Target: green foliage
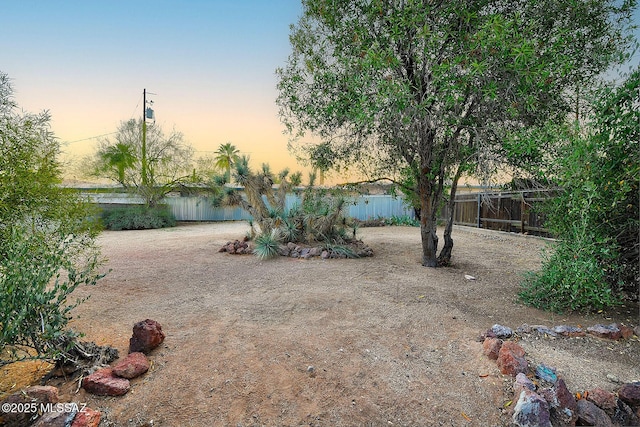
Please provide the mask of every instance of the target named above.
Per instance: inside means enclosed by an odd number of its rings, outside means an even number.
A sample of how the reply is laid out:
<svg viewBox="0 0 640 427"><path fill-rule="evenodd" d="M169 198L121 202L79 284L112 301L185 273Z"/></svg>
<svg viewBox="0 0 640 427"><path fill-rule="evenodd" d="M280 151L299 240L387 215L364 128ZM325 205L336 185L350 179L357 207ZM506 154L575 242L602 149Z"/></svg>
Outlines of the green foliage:
<svg viewBox="0 0 640 427"><path fill-rule="evenodd" d="M59 142L49 130L49 117L48 113L32 114L20 112L12 99L12 89L5 74L0 73L0 352L3 356L1 364L24 358L40 358L55 359L63 348L64 336L74 335L65 330L71 317L70 312L79 302L69 303L66 299L79 284L94 284L101 277L96 271L100 264L98 250L93 242L99 230L91 209L74 191L60 187Z"/></svg>
<svg viewBox="0 0 640 427"><path fill-rule="evenodd" d="M278 250L280 242L280 238L279 234L277 230L272 230L272 233L263 233L256 237L254 243L255 243L255 247L253 251L258 258L263 260L273 258L278 256Z"/></svg>
<svg viewBox="0 0 640 427"><path fill-rule="evenodd" d="M176 218L167 206L163 205L157 205L152 207L144 205L139 206L132 206L117 208L105 209L102 213L102 222L106 229L111 230L128 230L155 229L176 226Z"/></svg>
<svg viewBox="0 0 640 427"><path fill-rule="evenodd" d="M183 135L175 130L166 135L160 126L153 124L146 124L146 138L144 163L142 145L142 120L131 119L120 123L116 135L112 138L101 139L95 154L85 159L83 166L83 172L91 177L104 178L111 180L121 185L126 189L136 193L145 199L147 204L151 206L161 202L165 195L179 186L193 181L195 173L192 167L193 148L184 142Z"/></svg>
<svg viewBox="0 0 640 427"><path fill-rule="evenodd" d="M395 215L385 219L385 224L395 226L409 226L418 227L420 226L420 222L414 218L410 216L395 216Z"/></svg>
<svg viewBox="0 0 640 427"><path fill-rule="evenodd" d="M560 241L554 253L546 257L540 272L530 275L524 285L523 300L537 306L558 310L598 308L616 304L626 295L636 299L640 290L638 253L640 226L639 190L640 175L640 68L637 68L619 88L605 87L598 92L598 97L593 104L594 115L587 129L570 140L564 153L557 161L557 178L563 190L547 208L547 220L545 224Z"/></svg>
<svg viewBox="0 0 640 427"><path fill-rule="evenodd" d="M262 165L260 172L253 172L249 166L247 157L242 156L236 161L234 174L236 181L244 186L245 195L240 194L236 189L228 188L219 203L225 205L240 206L250 213L261 232L255 239L256 245L256 255L262 258L269 258L277 248L276 241L282 243L294 242L299 243L325 242L333 244L341 244L349 241L347 230L347 220L342 213L346 203L345 195L339 190L327 190L308 186L300 194L301 202L287 211L285 207L286 196L291 187L290 177L299 178L300 174L289 175L287 170L277 175L280 182L277 190L273 185L274 176L267 165Z"/></svg>
<svg viewBox="0 0 640 427"><path fill-rule="evenodd" d="M21 359L38 358L57 359L61 351L66 349L59 346L68 341L65 337L75 338L77 335L66 329L71 316L71 311L83 300L68 301L72 292L81 284L94 285L102 276L95 272L100 263L97 251L79 250L78 244L92 245L90 238L79 239L74 236L64 239L47 231L35 233L30 226L13 226L9 240L2 245L4 253L0 263L0 352L5 352L0 365Z"/></svg>
<svg viewBox="0 0 640 427"><path fill-rule="evenodd" d="M367 176L396 176L402 171L411 172L413 205L421 209L424 266L437 266L436 217L446 195L446 187L461 169L471 164L485 164L484 169L491 172L504 155L501 144L506 131L547 122L550 118L561 122L570 108L566 94L569 89L588 81L624 56L629 40L625 30L636 0L619 2L615 0L580 2L569 0L552 0L508 2L498 1L457 1L303 0L303 14L291 30L291 53L284 68L277 69L280 116L303 158L320 171L358 168ZM317 137L318 143L300 143L308 132ZM521 152L537 155L530 146Z"/></svg>

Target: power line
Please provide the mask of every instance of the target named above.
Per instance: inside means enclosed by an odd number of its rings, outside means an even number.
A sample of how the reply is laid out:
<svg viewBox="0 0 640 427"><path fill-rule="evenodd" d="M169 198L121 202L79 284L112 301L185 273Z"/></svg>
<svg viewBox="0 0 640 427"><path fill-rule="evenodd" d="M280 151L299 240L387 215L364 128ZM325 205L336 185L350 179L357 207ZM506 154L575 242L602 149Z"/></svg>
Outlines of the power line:
<svg viewBox="0 0 640 427"><path fill-rule="evenodd" d="M112 135L117 133L119 132L110 132L112 133L108 133L100 135L89 137L77 140L64 142L66 143L64 144L68 144L85 141L102 137Z"/></svg>

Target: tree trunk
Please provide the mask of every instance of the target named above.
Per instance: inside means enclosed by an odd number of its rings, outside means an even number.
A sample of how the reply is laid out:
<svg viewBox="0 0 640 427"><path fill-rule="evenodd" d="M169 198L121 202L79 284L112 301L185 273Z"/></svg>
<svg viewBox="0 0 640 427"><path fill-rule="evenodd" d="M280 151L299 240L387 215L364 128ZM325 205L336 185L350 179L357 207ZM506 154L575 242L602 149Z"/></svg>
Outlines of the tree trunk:
<svg viewBox="0 0 640 427"><path fill-rule="evenodd" d="M433 208L433 185L429 181L425 173L422 173L419 179L419 183L421 203L421 211L420 222L422 246L423 251L422 260L422 265L426 267L437 267L437 251L438 239L436 231L436 222L432 214Z"/></svg>
<svg viewBox="0 0 640 427"><path fill-rule="evenodd" d="M462 165L459 165L453 180L450 192L450 197L448 203L448 217L443 236L444 236L444 245L438 257L438 266L448 266L450 263L454 242L451 236L452 234L452 228L454 223L455 197L456 195L458 182L462 171Z"/></svg>

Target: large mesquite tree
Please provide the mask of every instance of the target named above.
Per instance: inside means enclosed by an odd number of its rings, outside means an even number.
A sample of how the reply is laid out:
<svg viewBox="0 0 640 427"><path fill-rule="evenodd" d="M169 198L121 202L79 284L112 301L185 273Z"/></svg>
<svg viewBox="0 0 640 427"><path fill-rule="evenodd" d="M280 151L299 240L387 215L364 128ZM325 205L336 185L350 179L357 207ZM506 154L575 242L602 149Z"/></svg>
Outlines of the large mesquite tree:
<svg viewBox="0 0 640 427"><path fill-rule="evenodd" d="M436 221L447 184L469 165L503 154L502 136L510 130L538 124L551 119L561 120L569 109L565 94L580 82L595 75L619 57L628 42L623 30L635 2L553 0L532 2L525 0L516 1L340 0L303 0L303 14L290 36L292 51L285 66L278 70L280 116L295 140L309 132L316 136L320 143L301 145L314 166L322 170L358 167L370 176L403 171L412 174L421 209L422 264L431 267L438 266ZM449 236L445 243L443 263L448 263L453 243Z"/></svg>

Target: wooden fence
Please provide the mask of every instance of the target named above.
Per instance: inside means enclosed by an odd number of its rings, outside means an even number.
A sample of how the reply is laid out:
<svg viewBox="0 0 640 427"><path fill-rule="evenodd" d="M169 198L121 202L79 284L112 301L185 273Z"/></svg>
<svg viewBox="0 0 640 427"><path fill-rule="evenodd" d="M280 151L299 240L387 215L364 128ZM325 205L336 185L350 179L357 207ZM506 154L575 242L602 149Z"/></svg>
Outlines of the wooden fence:
<svg viewBox="0 0 640 427"><path fill-rule="evenodd" d="M490 193L474 193L457 195L455 199L454 224L511 232L525 233L546 236L550 235L548 229L544 228L544 216L536 209L544 201L553 196L553 190L529 190L525 191Z"/></svg>

